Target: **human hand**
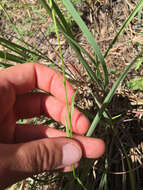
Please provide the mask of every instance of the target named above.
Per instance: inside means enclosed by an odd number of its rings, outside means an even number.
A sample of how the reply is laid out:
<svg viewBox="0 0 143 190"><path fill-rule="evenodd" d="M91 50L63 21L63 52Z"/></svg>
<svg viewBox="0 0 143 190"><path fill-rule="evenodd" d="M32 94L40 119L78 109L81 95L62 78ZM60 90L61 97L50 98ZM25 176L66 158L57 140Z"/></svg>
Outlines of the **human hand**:
<svg viewBox="0 0 143 190"><path fill-rule="evenodd" d="M42 115L47 115L61 123L65 124L65 117L67 118L64 88L61 74L60 74L45 66L33 63L28 63L11 67L0 72L0 164L0 189L3 189L20 180L46 170L50 170L61 169L66 171L71 169L71 165L79 162L82 156L89 158L96 158L100 156L104 153L105 147L104 142L99 139L92 138L81 136L89 129L89 120L75 108L72 118L72 128L74 132L81 135L73 135L73 139L66 138L66 134L62 131L50 128L46 126L18 125L16 121L21 118L29 118ZM67 81L67 86L68 100L69 104L74 93L73 89ZM45 93L33 93L30 91L34 89L37 88L51 93L53 95L48 95Z"/></svg>

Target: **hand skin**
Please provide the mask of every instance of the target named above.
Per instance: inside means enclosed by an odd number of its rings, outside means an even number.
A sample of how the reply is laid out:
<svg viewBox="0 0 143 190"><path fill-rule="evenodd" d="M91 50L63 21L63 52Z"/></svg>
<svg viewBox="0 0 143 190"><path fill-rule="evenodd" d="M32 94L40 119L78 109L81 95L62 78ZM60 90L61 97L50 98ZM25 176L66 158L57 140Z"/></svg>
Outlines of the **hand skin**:
<svg viewBox="0 0 143 190"><path fill-rule="evenodd" d="M89 123L88 119L75 108L72 118L72 127L74 134L72 139L66 138L66 134L62 131L50 128L46 126L18 125L16 121L21 118L29 118L42 115L47 115L61 123L65 124L65 116L67 119L65 96L65 94L62 75L55 71L45 66L35 63L25 63L25 64L14 66L1 71L0 72L0 189L4 189L20 180L46 170L54 170L59 168L63 171L67 171L71 170L71 165L76 164L80 161L81 157L94 158L100 157L105 151L105 143L100 139L91 138L82 136L88 131ZM69 106L74 92L70 84L66 82L67 88ZM36 88L49 92L52 95L48 95L45 93L33 93L30 91Z"/></svg>

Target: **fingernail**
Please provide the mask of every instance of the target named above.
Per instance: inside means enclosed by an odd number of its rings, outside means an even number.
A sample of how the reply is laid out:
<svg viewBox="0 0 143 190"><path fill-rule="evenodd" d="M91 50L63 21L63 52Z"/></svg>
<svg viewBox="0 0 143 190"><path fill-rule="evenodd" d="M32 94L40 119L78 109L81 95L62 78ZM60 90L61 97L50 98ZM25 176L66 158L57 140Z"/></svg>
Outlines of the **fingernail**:
<svg viewBox="0 0 143 190"><path fill-rule="evenodd" d="M62 154L63 152L62 159L62 165L64 166L68 166L78 162L81 158L82 157L82 153L81 148L71 143L63 145Z"/></svg>

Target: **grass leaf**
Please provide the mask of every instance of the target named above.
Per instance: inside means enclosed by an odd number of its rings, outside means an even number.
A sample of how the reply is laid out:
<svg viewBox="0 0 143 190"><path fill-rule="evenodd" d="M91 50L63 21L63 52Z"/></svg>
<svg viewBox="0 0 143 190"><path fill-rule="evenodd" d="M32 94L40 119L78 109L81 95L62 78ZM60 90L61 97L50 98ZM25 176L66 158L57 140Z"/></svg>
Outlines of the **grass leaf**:
<svg viewBox="0 0 143 190"><path fill-rule="evenodd" d="M123 33L127 27L128 25L132 20L137 13L139 10L140 12L140 10L143 5L143 0L140 0L138 4L135 8L131 13L128 18L122 26L120 30L115 37L112 42L109 46L104 56L105 58L107 56L109 52L112 48L114 44L115 44L118 39Z"/></svg>
<svg viewBox="0 0 143 190"><path fill-rule="evenodd" d="M74 103L75 97L77 93L77 90L72 97L71 104L70 113L70 117L72 117L74 109Z"/></svg>
<svg viewBox="0 0 143 190"><path fill-rule="evenodd" d="M136 78L135 78L126 83L127 87L133 90L143 90L143 77L138 77Z"/></svg>
<svg viewBox="0 0 143 190"><path fill-rule="evenodd" d="M104 73L105 81L105 88L107 87L108 83L108 73L105 61L100 50L100 49L96 43L93 36L92 35L84 22L81 18L80 16L74 7L72 3L68 0L62 0L67 9L71 14L74 19L82 31L84 35L85 36L92 47L99 60L102 65Z"/></svg>
<svg viewBox="0 0 143 190"><path fill-rule="evenodd" d="M11 54L4 51L0 51L0 58L3 58L4 60L8 60L19 63L23 63L26 62L26 59L24 59L21 57L14 55Z"/></svg>
<svg viewBox="0 0 143 190"><path fill-rule="evenodd" d="M107 95L104 100L101 108L97 113L86 135L87 136L91 136L93 134L94 130L99 122L101 117L103 113L107 107L112 98L116 91L118 87L123 81L127 75L127 74L130 70L134 64L135 64L139 57L140 58L142 56L143 52L143 49L133 60L127 67L125 70L114 84L113 86Z"/></svg>
<svg viewBox="0 0 143 190"><path fill-rule="evenodd" d="M92 70L87 62L82 55L80 51L81 49L74 39L73 35L70 29L68 24L65 19L61 19L64 17L61 12L57 7L56 3L52 1L53 3L53 8L57 16L56 18L55 16L56 23L58 27L68 41L71 46L77 55L77 56L79 60L82 64L86 71L88 75L92 80L97 82L97 83L102 89L103 91L104 87L103 86L97 78L95 73ZM40 0L41 3L46 10L50 17L53 18L52 16L52 12L49 6L46 2L45 0ZM83 50L85 54L85 51L82 47L82 52ZM90 55L90 59L92 59L92 62L93 60ZM95 64L95 61L94 62Z"/></svg>

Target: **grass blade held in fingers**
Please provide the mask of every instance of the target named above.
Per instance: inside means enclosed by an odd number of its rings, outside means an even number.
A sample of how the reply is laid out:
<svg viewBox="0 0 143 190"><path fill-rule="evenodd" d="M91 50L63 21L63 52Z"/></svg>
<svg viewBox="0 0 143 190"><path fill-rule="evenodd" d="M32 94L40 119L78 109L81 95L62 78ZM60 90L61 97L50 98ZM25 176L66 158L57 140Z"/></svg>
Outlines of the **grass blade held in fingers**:
<svg viewBox="0 0 143 190"><path fill-rule="evenodd" d="M74 107L74 98L76 94L76 93L73 95L71 103L71 108L69 111L69 106L67 94L66 79L65 72L65 68L63 59L61 46L60 43L60 38L57 25L56 22L55 16L55 12L52 6L52 0L49 0L51 9L52 9L52 15L54 22L55 29L58 43L60 58L61 58L62 68L63 80L65 92L66 103L68 118L69 121L67 122L65 119L66 125L66 127L67 137L72 138L72 133L71 118L73 113ZM77 181L83 188L85 190L86 190L86 189L81 181L77 175L76 177L75 168L73 164L72 166L73 172L73 176Z"/></svg>

